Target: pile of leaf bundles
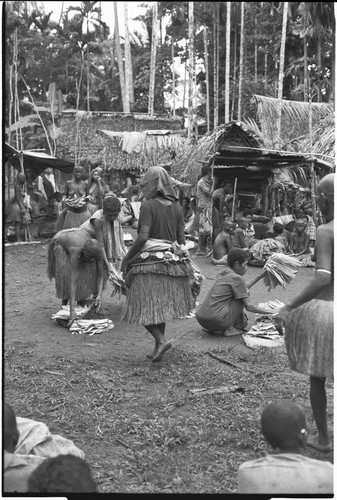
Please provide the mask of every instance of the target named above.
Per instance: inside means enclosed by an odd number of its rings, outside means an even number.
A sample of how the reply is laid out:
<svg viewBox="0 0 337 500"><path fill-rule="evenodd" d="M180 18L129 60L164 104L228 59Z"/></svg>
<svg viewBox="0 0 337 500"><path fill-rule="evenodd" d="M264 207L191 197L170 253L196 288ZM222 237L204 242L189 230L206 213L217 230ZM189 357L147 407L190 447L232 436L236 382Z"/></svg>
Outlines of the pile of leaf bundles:
<svg viewBox="0 0 337 500"><path fill-rule="evenodd" d="M297 273L302 264L297 258L293 257L280 253L273 253L266 262L263 269L265 269L267 272L264 277L264 282L269 291L279 285L285 288L293 279Z"/></svg>

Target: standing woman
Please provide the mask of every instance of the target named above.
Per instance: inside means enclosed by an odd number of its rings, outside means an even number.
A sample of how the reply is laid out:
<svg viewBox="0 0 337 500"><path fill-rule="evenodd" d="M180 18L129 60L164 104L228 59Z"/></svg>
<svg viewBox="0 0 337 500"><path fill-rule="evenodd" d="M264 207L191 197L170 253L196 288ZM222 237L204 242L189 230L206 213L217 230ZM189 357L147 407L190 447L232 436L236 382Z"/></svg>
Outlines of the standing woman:
<svg viewBox="0 0 337 500"><path fill-rule="evenodd" d="M331 173L322 178L317 187L317 201L325 222L317 228L317 233L315 251L316 271L314 276L305 288L296 296L287 300L276 318L276 324L280 327L285 327L285 340L290 365L293 370L310 376L310 400L318 434L308 439L308 445L322 452L331 452L331 446L329 441L327 421L327 403L325 387L326 378L333 378L333 344L334 328L333 303L334 279L333 275L334 253L334 186L335 174Z"/></svg>
<svg viewBox="0 0 337 500"><path fill-rule="evenodd" d="M98 210L102 209L104 196L106 192L107 192L109 188L105 189L105 184L102 180L103 169L100 167L95 167L90 173L88 181L88 188L89 202L87 207L91 214L92 215Z"/></svg>
<svg viewBox="0 0 337 500"><path fill-rule="evenodd" d="M57 218L55 225L55 230L57 232L63 229L77 228L91 216L91 214L87 207L88 183L82 179L84 168L79 165L74 167L73 174L73 179L66 182L64 194L66 199L65 200L66 205Z"/></svg>
<svg viewBox="0 0 337 500"><path fill-rule="evenodd" d="M163 167L150 167L140 182L140 188L145 197L140 209L138 236L122 262L122 269L127 287L126 302L123 319L130 324L142 324L155 339L155 345L153 353L149 356L153 362L161 361L163 354L173 345L165 340L165 330L167 318L173 319L188 315L195 305L191 290L190 281L193 272L188 255L181 247L185 243L183 213L174 191L169 175Z"/></svg>

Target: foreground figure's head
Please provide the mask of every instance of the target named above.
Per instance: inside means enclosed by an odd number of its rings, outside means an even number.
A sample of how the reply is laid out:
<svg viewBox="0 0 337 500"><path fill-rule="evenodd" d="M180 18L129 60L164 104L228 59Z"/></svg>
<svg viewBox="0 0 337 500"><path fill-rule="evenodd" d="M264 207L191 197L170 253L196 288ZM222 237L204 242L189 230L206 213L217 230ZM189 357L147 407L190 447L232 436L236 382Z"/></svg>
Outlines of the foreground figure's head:
<svg viewBox="0 0 337 500"><path fill-rule="evenodd" d="M28 481L28 491L36 493L94 493L98 491L89 466L86 461L79 457L69 454L67 455L60 455L47 459L33 471Z"/></svg>
<svg viewBox="0 0 337 500"><path fill-rule="evenodd" d="M317 187L317 201L320 209L323 215L327 217L329 220L333 219L334 213L334 190L335 174L331 173L323 177L319 183Z"/></svg>
<svg viewBox="0 0 337 500"><path fill-rule="evenodd" d="M262 431L267 441L274 449L278 449L282 451L295 452L299 452L306 445L308 434L306 416L302 407L295 403L289 400L280 400L270 404L262 412L261 423Z"/></svg>
<svg viewBox="0 0 337 500"><path fill-rule="evenodd" d="M249 256L249 252L247 249L233 248L228 253L227 261L229 266L236 274L243 275L245 274L247 269Z"/></svg>

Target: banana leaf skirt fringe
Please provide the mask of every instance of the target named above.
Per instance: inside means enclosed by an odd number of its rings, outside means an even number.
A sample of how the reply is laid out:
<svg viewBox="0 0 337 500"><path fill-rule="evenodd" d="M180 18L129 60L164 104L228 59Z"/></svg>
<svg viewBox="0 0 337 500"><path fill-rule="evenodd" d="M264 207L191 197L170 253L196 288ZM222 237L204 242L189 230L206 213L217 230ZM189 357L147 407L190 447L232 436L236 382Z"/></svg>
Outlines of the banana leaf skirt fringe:
<svg viewBox="0 0 337 500"><path fill-rule="evenodd" d="M293 310L290 315L285 328L285 342L290 365L292 369L298 372L312 376L326 378L333 378L333 363L334 359L333 352L334 318L333 309L333 301L327 301L314 299Z"/></svg>
<svg viewBox="0 0 337 500"><path fill-rule="evenodd" d="M171 262L165 261L158 262L158 259L152 261L151 258L147 261L139 262L141 259L134 260L128 270L125 280L127 289L125 306L122 317L127 323L132 324L150 325L164 323L169 319L174 319L188 315L195 306L195 301L192 294L191 287L193 276L193 270L190 262L186 260L172 261Z"/></svg>
<svg viewBox="0 0 337 500"><path fill-rule="evenodd" d="M63 300L68 300L70 295L70 260L69 255L63 247L57 242L51 242L48 251L48 273L49 279L55 278L56 294L57 297ZM75 301L82 301L87 299L92 295L97 295L97 276L96 261L88 263L80 262L78 277L78 284L76 290ZM104 287L107 280L107 276L104 272Z"/></svg>

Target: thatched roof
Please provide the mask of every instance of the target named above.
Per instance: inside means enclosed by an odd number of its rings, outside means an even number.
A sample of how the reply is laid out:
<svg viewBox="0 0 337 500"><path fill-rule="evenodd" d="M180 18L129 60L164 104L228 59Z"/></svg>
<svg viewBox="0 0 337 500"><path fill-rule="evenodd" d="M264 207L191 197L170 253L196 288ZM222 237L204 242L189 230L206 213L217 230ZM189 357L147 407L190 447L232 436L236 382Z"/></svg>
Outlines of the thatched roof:
<svg viewBox="0 0 337 500"><path fill-rule="evenodd" d="M232 122L218 126L214 131L209 132L200 138L196 144L189 144L173 164L172 167L172 173L179 178L188 180L193 183L197 181L201 168L201 162L206 162L217 152L221 149L230 146L257 148L263 147L263 143L257 134L240 122Z"/></svg>
<svg viewBox="0 0 337 500"><path fill-rule="evenodd" d="M284 148L290 150L289 145L295 138L309 134L310 113L311 114L312 130L316 128L322 119L334 112L334 106L330 103L305 102L288 100L281 100L281 141ZM254 95L252 100L256 107L256 120L259 125L263 135L266 147L273 149L277 141L277 131L276 127L277 121L277 109L279 101L275 98L257 95Z"/></svg>
<svg viewBox="0 0 337 500"><path fill-rule="evenodd" d="M292 172L282 174L283 178L287 177L287 182L295 182L301 185L304 180L303 169L316 160L308 155L294 153L273 151L266 149L261 138L247 126L239 122L231 122L218 127L213 131L200 138L196 144L190 144L183 154L172 166L172 176L196 185L201 171L202 163L212 160L214 164L214 174L219 178L225 177L229 179L239 176L249 178L266 178L272 176L280 178L280 171L291 167Z"/></svg>

